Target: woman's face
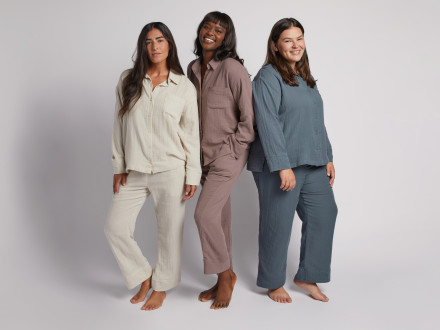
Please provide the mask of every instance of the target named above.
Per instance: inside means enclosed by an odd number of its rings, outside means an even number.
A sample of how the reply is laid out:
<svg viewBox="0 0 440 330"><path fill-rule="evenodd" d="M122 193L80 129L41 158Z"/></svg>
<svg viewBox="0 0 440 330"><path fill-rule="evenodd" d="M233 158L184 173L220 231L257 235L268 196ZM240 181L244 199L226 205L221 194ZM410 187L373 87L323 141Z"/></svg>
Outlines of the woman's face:
<svg viewBox="0 0 440 330"><path fill-rule="evenodd" d="M160 30L154 28L146 34L146 46L147 50L148 58L150 62L155 64L159 64L163 62L167 59L169 51L169 43L165 38Z"/></svg>
<svg viewBox="0 0 440 330"><path fill-rule="evenodd" d="M281 56L294 68L296 63L301 59L304 53L305 49L305 43L303 35L301 29L297 27L291 27L291 28L284 30L281 34L278 40L275 45L275 51L278 51Z"/></svg>
<svg viewBox="0 0 440 330"><path fill-rule="evenodd" d="M207 22L202 25L199 36L199 40L204 51L214 51L221 46L226 34L226 29L218 23L211 22Z"/></svg>

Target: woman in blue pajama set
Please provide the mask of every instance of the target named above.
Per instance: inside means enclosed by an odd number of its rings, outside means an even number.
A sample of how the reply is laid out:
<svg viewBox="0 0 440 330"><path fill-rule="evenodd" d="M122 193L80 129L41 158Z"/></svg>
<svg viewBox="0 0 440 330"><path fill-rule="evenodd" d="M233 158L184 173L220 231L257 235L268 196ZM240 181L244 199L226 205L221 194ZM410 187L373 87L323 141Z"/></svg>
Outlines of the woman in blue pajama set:
<svg viewBox="0 0 440 330"><path fill-rule="evenodd" d="M272 29L269 39L266 62L253 81L254 108L258 131L256 139L251 146L247 169L252 171L258 189L260 209L259 242L259 261L257 285L268 289L269 298L281 303L291 302L290 296L283 288L286 278L286 261L295 209L302 221L302 232L299 268L294 280L295 284L308 291L313 298L322 301L329 301L315 283L330 282L330 266L333 236L337 210L332 188L335 175L331 145L328 139L324 121L322 100L310 71L304 40L304 29L298 21L292 18L285 18L277 22Z"/></svg>

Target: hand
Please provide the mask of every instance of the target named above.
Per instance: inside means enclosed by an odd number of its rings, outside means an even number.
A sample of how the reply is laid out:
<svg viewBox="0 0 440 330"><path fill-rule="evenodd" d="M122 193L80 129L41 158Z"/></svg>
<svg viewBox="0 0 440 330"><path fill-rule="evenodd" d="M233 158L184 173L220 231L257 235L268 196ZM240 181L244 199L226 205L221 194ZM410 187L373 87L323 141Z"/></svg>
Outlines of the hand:
<svg viewBox="0 0 440 330"><path fill-rule="evenodd" d="M124 187L126 183L127 174L126 173L122 173L120 174L114 174L113 183L113 193L119 193L119 186L120 182Z"/></svg>
<svg viewBox="0 0 440 330"><path fill-rule="evenodd" d="M335 169L333 163L334 162L329 162L329 163L324 166L326 166L326 170L327 176L331 177L330 178L329 183L332 188L335 178Z"/></svg>
<svg viewBox="0 0 440 330"><path fill-rule="evenodd" d="M186 183L185 188L185 197L184 195L183 200L188 200L193 197L194 194L197 188L197 186L195 185L187 185Z"/></svg>
<svg viewBox="0 0 440 330"><path fill-rule="evenodd" d="M289 191L293 190L296 184L296 181L295 176L292 170L293 169L285 169L279 171L279 175L281 179L281 184L280 188L284 191Z"/></svg>

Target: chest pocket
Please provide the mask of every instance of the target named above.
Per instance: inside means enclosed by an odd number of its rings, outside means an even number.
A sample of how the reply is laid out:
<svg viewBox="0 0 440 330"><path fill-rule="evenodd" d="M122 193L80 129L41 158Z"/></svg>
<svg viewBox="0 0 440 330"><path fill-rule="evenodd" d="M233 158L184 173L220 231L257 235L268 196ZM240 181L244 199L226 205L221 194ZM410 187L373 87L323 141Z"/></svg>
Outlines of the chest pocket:
<svg viewBox="0 0 440 330"><path fill-rule="evenodd" d="M178 122L179 122L185 105L185 102L183 98L173 95L168 95L164 103L164 114L165 116L169 116L171 117Z"/></svg>
<svg viewBox="0 0 440 330"><path fill-rule="evenodd" d="M225 109L230 108L233 104L234 103L233 99L232 94L229 88L225 87L210 87L207 92L207 104L209 109Z"/></svg>

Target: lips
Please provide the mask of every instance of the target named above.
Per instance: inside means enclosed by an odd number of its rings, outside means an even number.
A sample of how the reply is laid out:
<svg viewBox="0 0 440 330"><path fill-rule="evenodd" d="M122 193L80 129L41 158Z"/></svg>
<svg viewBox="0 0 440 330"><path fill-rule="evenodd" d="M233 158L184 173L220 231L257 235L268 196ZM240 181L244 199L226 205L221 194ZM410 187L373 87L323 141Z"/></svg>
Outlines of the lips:
<svg viewBox="0 0 440 330"><path fill-rule="evenodd" d="M216 41L212 39L207 37L203 37L203 41L206 43L213 43Z"/></svg>

